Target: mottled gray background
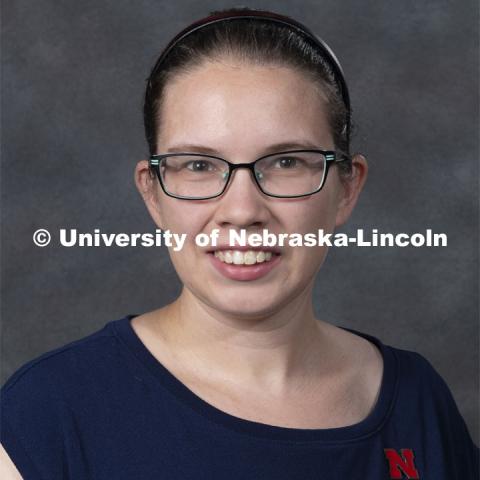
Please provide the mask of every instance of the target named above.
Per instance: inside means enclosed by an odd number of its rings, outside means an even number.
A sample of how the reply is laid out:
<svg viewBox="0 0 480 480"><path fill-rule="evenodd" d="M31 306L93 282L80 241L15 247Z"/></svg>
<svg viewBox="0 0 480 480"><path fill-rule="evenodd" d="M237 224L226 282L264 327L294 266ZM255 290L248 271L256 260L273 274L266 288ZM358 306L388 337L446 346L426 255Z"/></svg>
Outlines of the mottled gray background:
<svg viewBox="0 0 480 480"><path fill-rule="evenodd" d="M237 5L229 2L92 0L42 1L11 0L2 2L2 206L2 381L25 362L46 351L93 332L112 319L153 309L174 299L180 286L164 248L66 248L55 245L59 228L77 228L82 231L145 232L154 228L133 182L134 164L146 155L141 113L142 95L148 71L167 40L187 24L214 9ZM327 320L376 335L389 344L423 353L446 379L478 445L479 336L478 285L478 6L473 1L293 1L257 1L246 6L271 8L299 19L330 43L344 67L351 91L357 131L353 148L364 152L371 163L368 183L346 232L360 228L411 233L429 228L448 234L448 248L356 248L331 250L316 285L315 300L318 315ZM33 246L32 233L41 226L54 232L54 242L44 249Z"/></svg>

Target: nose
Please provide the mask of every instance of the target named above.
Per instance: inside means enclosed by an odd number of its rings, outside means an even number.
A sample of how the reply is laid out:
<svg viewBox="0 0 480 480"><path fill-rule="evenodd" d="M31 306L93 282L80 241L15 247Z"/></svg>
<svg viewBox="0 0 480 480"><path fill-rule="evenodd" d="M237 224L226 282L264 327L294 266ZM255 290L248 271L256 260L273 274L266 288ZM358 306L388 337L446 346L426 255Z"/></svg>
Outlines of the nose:
<svg viewBox="0 0 480 480"><path fill-rule="evenodd" d="M245 168L238 168L232 172L232 176L226 190L218 200L218 207L215 213L215 219L217 224L221 227L232 227L245 228L254 227L257 229L265 226L270 216L268 205L268 197L261 192L254 180L251 172Z"/></svg>

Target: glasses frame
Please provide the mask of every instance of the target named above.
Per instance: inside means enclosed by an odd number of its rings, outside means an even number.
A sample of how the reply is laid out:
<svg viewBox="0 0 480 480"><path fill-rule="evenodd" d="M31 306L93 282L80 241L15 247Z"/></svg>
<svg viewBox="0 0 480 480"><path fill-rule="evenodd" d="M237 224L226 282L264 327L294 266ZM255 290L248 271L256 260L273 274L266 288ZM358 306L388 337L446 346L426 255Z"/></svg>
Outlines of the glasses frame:
<svg viewBox="0 0 480 480"><path fill-rule="evenodd" d="M155 173L165 194L170 197L185 200L205 200L219 197L225 192L232 178L232 174L236 169L245 168L251 171L255 183L263 194L276 198L298 198L312 195L319 192L325 185L329 169L332 164L348 160L348 156L342 156L338 159L335 151L318 149L302 149L298 150L293 150L283 151L265 155L249 163L240 163L234 164L221 157L206 154L185 152L152 155L149 160L149 166ZM265 192L255 174L255 166L259 161L269 157L284 154L289 154L291 153L319 153L325 156L325 171L320 186L314 191L306 194L296 195L278 195ZM225 162L228 166L228 177L222 190L218 194L204 197L187 197L170 193L166 188L162 179L160 171L160 164L164 158L178 156L187 155L196 157L217 159Z"/></svg>

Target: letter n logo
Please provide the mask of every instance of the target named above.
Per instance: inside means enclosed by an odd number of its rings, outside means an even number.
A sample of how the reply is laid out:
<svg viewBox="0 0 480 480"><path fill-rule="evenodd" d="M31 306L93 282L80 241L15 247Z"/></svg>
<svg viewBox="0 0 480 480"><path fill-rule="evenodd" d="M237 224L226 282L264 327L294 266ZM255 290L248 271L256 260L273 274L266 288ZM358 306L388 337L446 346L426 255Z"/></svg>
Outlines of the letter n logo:
<svg viewBox="0 0 480 480"><path fill-rule="evenodd" d="M399 455L395 449L387 448L384 449L385 455L389 463L389 471L391 479L400 479L404 478L411 479L419 479L419 475L416 469L413 461L414 457L412 449L401 449ZM405 477L402 476L402 471L405 475Z"/></svg>

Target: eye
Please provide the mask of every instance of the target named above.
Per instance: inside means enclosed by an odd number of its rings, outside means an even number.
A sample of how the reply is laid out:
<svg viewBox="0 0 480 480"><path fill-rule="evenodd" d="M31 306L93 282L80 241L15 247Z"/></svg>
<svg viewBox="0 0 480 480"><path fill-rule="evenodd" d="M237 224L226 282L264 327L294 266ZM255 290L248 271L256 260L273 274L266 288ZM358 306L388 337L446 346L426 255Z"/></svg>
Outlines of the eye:
<svg viewBox="0 0 480 480"><path fill-rule="evenodd" d="M282 157L275 159L274 165L276 168L285 169L290 169L296 167L298 162L298 159L293 157Z"/></svg>
<svg viewBox="0 0 480 480"><path fill-rule="evenodd" d="M207 160L194 160L189 162L184 165L184 169L185 168L191 171L198 172L209 172L214 171L216 170L216 166L211 162Z"/></svg>

